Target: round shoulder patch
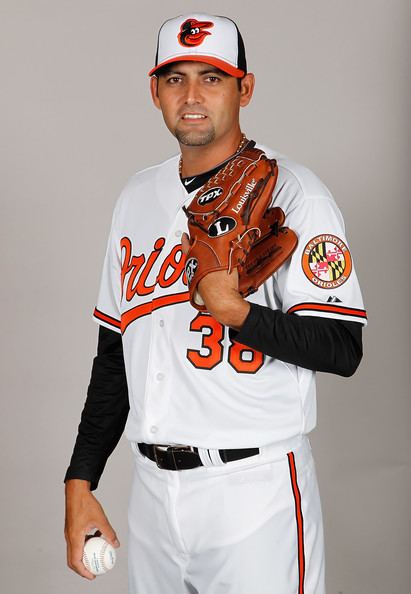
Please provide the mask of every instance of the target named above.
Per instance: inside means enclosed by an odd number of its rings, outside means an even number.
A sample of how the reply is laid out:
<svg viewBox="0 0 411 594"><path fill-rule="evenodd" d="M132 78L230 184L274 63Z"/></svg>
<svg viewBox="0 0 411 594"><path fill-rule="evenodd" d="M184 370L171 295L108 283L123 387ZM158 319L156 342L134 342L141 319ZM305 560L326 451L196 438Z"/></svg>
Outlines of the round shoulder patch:
<svg viewBox="0 0 411 594"><path fill-rule="evenodd" d="M347 281L352 270L352 259L347 245L335 235L322 234L311 239L307 244L304 249L302 257L302 266L305 274L310 281L319 288L330 289L337 288Z"/></svg>

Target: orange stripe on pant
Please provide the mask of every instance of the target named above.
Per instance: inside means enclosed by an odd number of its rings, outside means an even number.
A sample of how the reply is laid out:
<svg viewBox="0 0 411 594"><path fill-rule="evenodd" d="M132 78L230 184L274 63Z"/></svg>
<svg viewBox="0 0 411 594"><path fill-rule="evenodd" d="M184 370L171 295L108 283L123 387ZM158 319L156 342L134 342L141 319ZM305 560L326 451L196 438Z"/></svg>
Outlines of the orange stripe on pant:
<svg viewBox="0 0 411 594"><path fill-rule="evenodd" d="M290 475L295 504L295 509L297 529L298 555L299 581L298 594L304 594L305 559L304 550L304 534L303 517L301 503L301 497L297 481L297 474L294 454L290 451L287 455L289 464Z"/></svg>

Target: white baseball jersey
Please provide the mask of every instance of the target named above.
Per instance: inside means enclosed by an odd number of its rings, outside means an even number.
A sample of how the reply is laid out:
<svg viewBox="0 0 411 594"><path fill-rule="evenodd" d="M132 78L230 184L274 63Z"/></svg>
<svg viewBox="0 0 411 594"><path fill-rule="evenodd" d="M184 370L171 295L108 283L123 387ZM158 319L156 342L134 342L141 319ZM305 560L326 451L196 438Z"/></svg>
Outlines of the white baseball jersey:
<svg viewBox="0 0 411 594"><path fill-rule="evenodd" d="M190 203L196 191L187 194L179 178L179 154L164 162L136 173L122 191L114 210L97 304L93 315L96 322L121 333L130 400L130 412L126 427L126 436L130 441L165 444L183 444L206 448L242 448L262 446L309 433L316 424L315 372L283 362L230 340L228 329L206 314L196 311L189 303L180 235L187 230L187 219L181 207ZM282 208L286 215L286 225L298 233L298 247L291 259L247 300L292 314L321 316L366 323L366 315L353 261L345 234L343 218L329 190L311 171L268 148L257 144L271 158L277 159L280 174L273 194L273 204Z"/></svg>

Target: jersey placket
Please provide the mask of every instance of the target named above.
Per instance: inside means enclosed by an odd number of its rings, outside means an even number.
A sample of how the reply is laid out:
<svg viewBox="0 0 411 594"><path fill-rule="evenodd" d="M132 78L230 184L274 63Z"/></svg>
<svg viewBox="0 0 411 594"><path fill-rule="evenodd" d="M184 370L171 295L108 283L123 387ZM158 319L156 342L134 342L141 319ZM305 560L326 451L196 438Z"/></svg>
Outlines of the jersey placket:
<svg viewBox="0 0 411 594"><path fill-rule="evenodd" d="M168 354L168 337L170 331L171 316L167 316L168 305L158 308L154 308L150 315L150 341L148 367L145 400L145 431L149 442L162 443L162 436L166 431L164 425L167 421L169 405L169 400L171 396L168 386L169 377L172 371ZM181 237L185 227L185 214L179 209L166 236L166 240L163 250L164 254L169 254L172 249L181 242ZM156 283L152 298L154 300L168 293ZM183 286L180 278L177 284L180 292ZM161 265L156 270L157 275ZM177 292L173 288L170 292Z"/></svg>

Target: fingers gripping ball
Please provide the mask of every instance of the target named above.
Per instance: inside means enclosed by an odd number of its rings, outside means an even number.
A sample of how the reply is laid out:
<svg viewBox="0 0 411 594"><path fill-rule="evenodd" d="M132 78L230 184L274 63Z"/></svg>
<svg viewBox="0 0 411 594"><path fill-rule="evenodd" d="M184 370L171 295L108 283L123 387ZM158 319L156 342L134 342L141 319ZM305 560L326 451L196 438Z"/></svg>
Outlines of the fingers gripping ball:
<svg viewBox="0 0 411 594"><path fill-rule="evenodd" d="M103 538L101 537L92 537L86 541L83 553L83 563L88 570L95 575L101 575L112 569L114 567L116 560L116 553L114 547Z"/></svg>

